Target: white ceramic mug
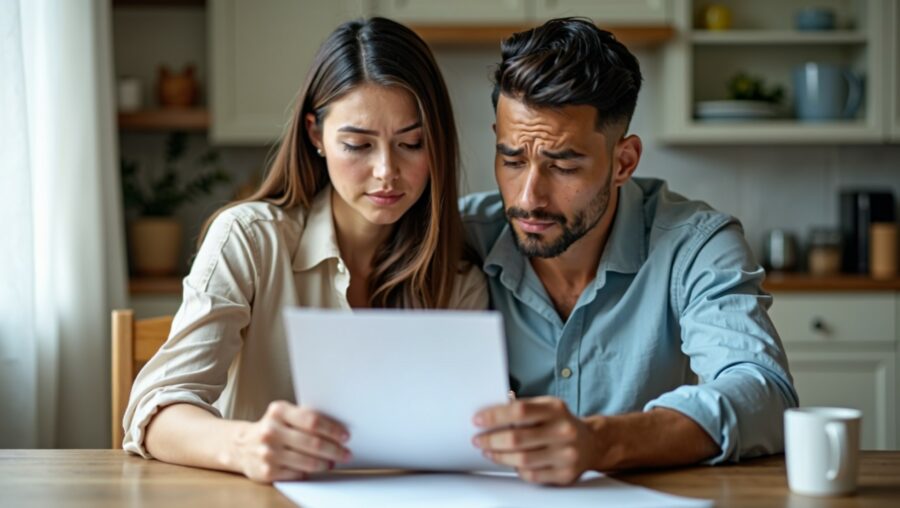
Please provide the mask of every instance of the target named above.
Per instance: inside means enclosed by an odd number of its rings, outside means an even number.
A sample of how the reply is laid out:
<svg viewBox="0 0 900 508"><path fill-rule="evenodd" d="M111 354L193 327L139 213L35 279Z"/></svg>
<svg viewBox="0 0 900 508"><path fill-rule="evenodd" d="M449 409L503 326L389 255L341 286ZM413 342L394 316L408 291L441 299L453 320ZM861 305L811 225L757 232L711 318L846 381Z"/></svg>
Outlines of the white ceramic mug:
<svg viewBox="0 0 900 508"><path fill-rule="evenodd" d="M785 448L788 482L791 490L800 494L818 496L840 495L855 492L857 483L860 431L862 412L856 409L819 407L787 409L784 414Z"/></svg>

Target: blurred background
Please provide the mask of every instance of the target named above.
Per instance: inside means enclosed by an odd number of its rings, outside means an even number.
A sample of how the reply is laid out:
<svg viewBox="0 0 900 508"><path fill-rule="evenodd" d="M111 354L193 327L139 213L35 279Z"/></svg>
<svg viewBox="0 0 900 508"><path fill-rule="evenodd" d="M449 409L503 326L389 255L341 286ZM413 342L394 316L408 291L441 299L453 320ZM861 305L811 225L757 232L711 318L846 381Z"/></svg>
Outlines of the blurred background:
<svg viewBox="0 0 900 508"><path fill-rule="evenodd" d="M220 206L251 191L260 181L318 45L342 20L379 14L411 25L432 47L452 96L461 145L463 193L494 189L491 78L503 37L553 17L575 15L589 17L624 41L640 60L644 81L631 131L643 138L645 151L636 176L665 178L672 189L740 218L752 249L773 274L766 287L777 296L773 316L786 344L803 405L848 405L864 409L863 448L897 447L898 347L900 313L895 196L900 192L900 0L456 0L1 0L0 5L0 212L9 219L0 243L0 265L5 267L0 295L0 447L104 447L109 437L109 310L133 307L138 318L175 313L201 223Z"/></svg>

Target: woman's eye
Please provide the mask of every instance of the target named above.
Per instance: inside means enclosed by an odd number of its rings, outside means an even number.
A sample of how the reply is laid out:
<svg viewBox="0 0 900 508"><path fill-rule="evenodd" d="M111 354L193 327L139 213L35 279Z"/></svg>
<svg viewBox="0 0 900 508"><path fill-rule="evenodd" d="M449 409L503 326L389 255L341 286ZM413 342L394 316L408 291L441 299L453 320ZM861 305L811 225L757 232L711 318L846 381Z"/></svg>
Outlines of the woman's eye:
<svg viewBox="0 0 900 508"><path fill-rule="evenodd" d="M421 140L415 143L401 143L401 147L402 146L407 149L412 150L418 150L422 148L423 147L423 143Z"/></svg>
<svg viewBox="0 0 900 508"><path fill-rule="evenodd" d="M369 147L369 144L356 145L344 142L342 143L343 149L348 152L355 152L363 150Z"/></svg>

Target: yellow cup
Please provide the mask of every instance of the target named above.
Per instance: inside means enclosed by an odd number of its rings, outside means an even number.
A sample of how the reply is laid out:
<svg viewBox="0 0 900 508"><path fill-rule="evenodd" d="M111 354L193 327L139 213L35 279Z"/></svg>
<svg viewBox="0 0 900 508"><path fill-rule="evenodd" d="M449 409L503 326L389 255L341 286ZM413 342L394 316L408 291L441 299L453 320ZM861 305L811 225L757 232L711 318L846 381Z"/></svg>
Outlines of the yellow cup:
<svg viewBox="0 0 900 508"><path fill-rule="evenodd" d="M728 30L731 26L731 11L727 6L720 4L710 4L704 11L704 17L705 27L710 30Z"/></svg>

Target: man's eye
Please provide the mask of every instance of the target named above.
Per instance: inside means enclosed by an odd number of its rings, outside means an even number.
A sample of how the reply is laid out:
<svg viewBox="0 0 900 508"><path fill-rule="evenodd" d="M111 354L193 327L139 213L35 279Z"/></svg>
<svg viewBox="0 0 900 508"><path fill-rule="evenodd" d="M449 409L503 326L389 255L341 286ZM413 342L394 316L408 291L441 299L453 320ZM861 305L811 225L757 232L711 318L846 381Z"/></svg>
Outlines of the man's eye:
<svg viewBox="0 0 900 508"><path fill-rule="evenodd" d="M573 174L577 172L578 168L576 167L569 168L556 165L553 165L552 168L556 171L562 174L568 175L569 174Z"/></svg>
<svg viewBox="0 0 900 508"><path fill-rule="evenodd" d="M504 159L502 164L506 167L515 168L520 167L524 164L522 161L514 160L510 160Z"/></svg>
<svg viewBox="0 0 900 508"><path fill-rule="evenodd" d="M354 145L349 143L342 143L344 151L351 152L355 152L363 150L369 147L369 144L358 145Z"/></svg>

